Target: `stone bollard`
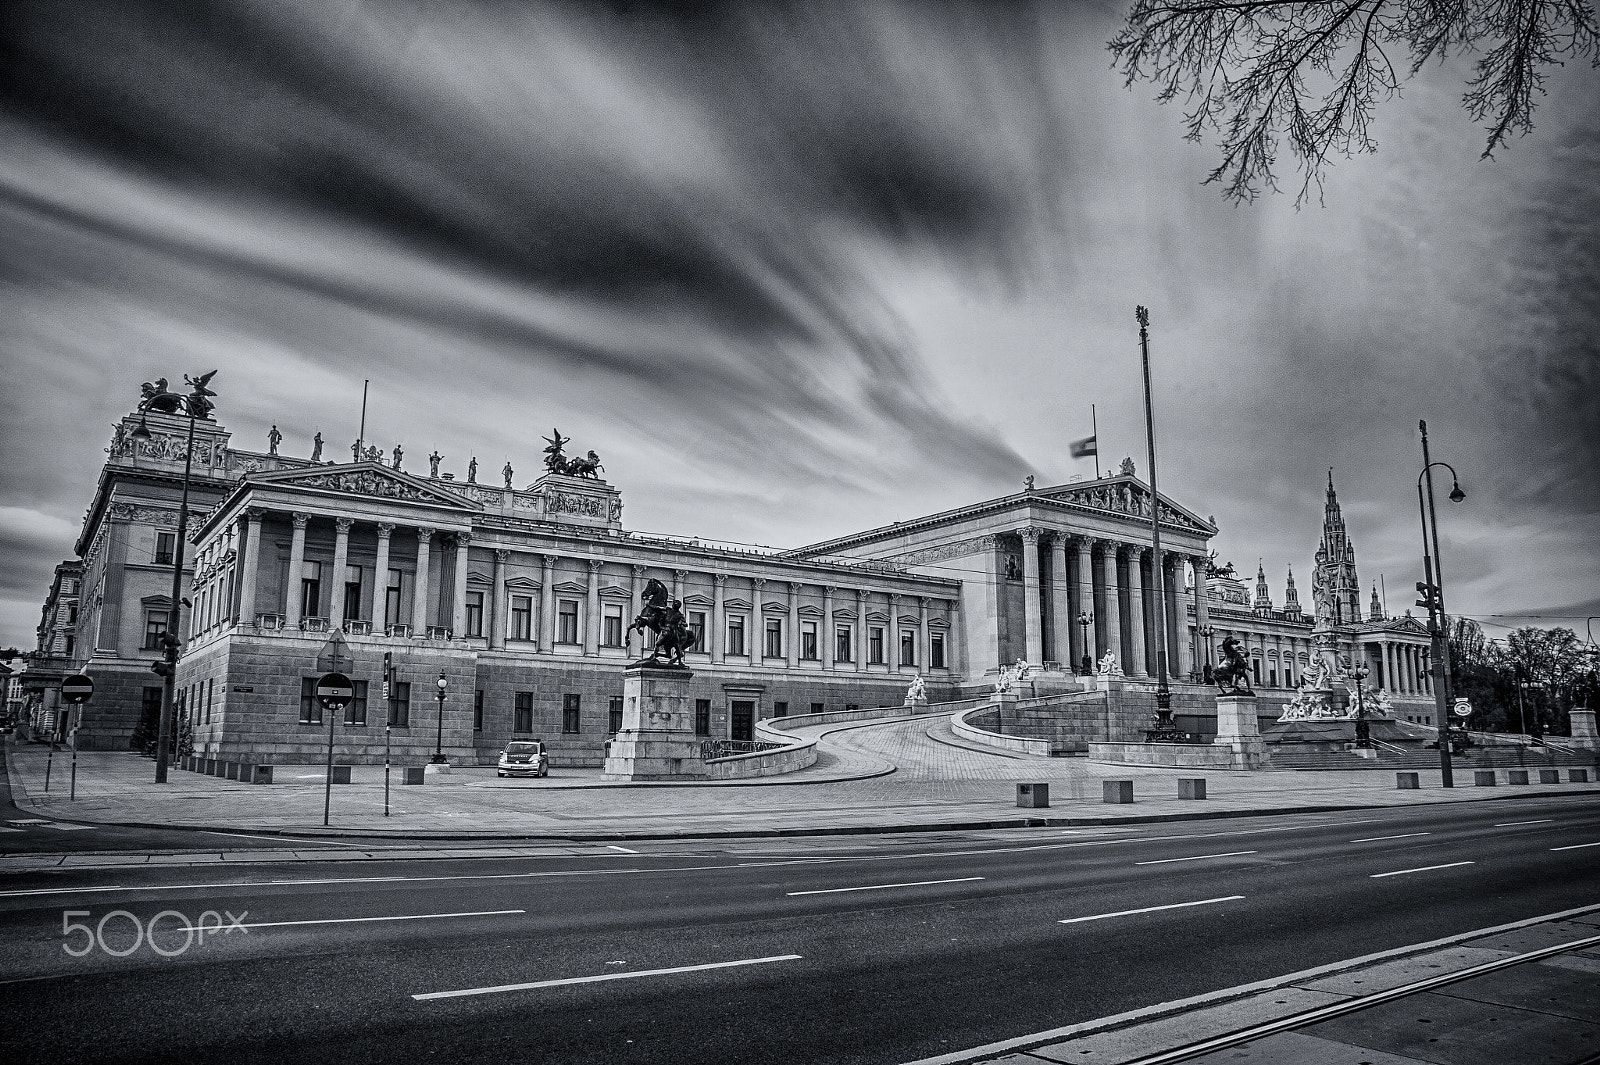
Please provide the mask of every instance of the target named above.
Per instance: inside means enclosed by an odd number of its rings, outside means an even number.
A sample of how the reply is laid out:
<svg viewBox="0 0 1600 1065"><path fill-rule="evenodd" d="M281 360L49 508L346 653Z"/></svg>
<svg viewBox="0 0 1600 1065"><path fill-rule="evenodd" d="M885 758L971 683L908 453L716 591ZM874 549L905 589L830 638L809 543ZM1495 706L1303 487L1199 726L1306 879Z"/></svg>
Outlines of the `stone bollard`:
<svg viewBox="0 0 1600 1065"><path fill-rule="evenodd" d="M1514 770L1508 770L1508 784L1515 785L1525 785L1529 783L1529 774L1527 770Z"/></svg>
<svg viewBox="0 0 1600 1065"><path fill-rule="evenodd" d="M1397 782L1396 786L1398 790L1420 790L1420 780L1419 773L1415 772L1396 772Z"/></svg>
<svg viewBox="0 0 1600 1065"><path fill-rule="evenodd" d="M240 764L232 761L224 762L225 779L238 781Z"/></svg>
<svg viewBox="0 0 1600 1065"><path fill-rule="evenodd" d="M1496 782L1496 775L1494 770L1474 770L1474 786L1495 786Z"/></svg>
<svg viewBox="0 0 1600 1065"><path fill-rule="evenodd" d="M1018 783L1016 787L1016 806L1026 808L1049 808L1049 786L1045 783Z"/></svg>
<svg viewBox="0 0 1600 1065"><path fill-rule="evenodd" d="M1130 780L1109 780L1103 780L1103 803L1112 804L1130 804L1134 802L1134 782Z"/></svg>
<svg viewBox="0 0 1600 1065"><path fill-rule="evenodd" d="M1552 784L1560 782L1560 773L1558 769L1539 769L1539 783L1544 784Z"/></svg>
<svg viewBox="0 0 1600 1065"><path fill-rule="evenodd" d="M1571 769L1569 772L1569 781L1576 783L1585 783L1589 782L1589 771L1586 769Z"/></svg>
<svg viewBox="0 0 1600 1065"><path fill-rule="evenodd" d="M1183 800L1204 800L1206 796L1206 778L1178 778L1178 799Z"/></svg>
<svg viewBox="0 0 1600 1065"><path fill-rule="evenodd" d="M258 764L253 767L252 783L265 785L269 785L273 783L273 765L268 765Z"/></svg>
<svg viewBox="0 0 1600 1065"><path fill-rule="evenodd" d="M335 765L331 767L331 774L330 779L332 784L349 784L351 781L351 766L347 765Z"/></svg>
<svg viewBox="0 0 1600 1065"><path fill-rule="evenodd" d="M425 783L425 767L419 766L413 767L404 767L402 783L405 785L420 785Z"/></svg>

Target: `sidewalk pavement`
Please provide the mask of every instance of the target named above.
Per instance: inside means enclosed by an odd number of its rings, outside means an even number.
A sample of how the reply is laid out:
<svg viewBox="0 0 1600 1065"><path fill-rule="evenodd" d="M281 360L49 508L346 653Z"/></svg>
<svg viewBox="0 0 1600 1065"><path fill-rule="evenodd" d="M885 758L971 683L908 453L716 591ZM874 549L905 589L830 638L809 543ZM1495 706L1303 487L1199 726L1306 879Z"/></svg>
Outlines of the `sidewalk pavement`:
<svg viewBox="0 0 1600 1065"><path fill-rule="evenodd" d="M324 771L321 766L277 766L273 785L244 784L172 768L166 786L153 785L153 762L130 752L80 752L76 800L68 800L67 753L57 751L49 793L44 790L46 746L6 744L14 803L41 816L77 822L232 831L450 840L531 839L589 841L898 832L934 829L1111 824L1469 801L1519 796L1600 793L1600 783L1569 783L1518 785L1473 787L1470 775L1458 772L1455 789L1441 789L1434 774L1424 773L1422 790L1399 791L1392 770L1210 772L1205 801L1179 799L1176 779L1194 772L1103 765L1081 758L1021 759L949 745L948 726L925 718L853 726L823 725L800 731L819 736L819 763L803 771L740 785L626 785L601 781L599 769L555 769L544 779L497 778L492 767L457 768L441 783L404 787L395 768L386 816L383 766L354 766L349 785L333 785L330 827L323 828ZM1049 809L1018 809L1015 784L1048 783ZM1101 785L1105 779L1133 780L1136 800L1132 805L1105 805Z"/></svg>
<svg viewBox="0 0 1600 1065"><path fill-rule="evenodd" d="M1213 993L915 1062L920 1065L1083 1063L1135 1065L1184 1061L1202 1065L1487 1065L1529 1062L1572 1065L1594 1061L1600 1048L1600 903L1360 958Z"/></svg>

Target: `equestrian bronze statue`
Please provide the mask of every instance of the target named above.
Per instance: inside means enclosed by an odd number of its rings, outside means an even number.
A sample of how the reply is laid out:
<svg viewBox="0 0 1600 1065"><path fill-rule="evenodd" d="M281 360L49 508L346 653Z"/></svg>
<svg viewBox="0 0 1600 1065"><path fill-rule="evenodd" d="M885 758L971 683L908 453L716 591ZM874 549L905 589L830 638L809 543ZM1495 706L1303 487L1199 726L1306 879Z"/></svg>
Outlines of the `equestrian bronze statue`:
<svg viewBox="0 0 1600 1065"><path fill-rule="evenodd" d="M652 578L647 582L643 594L644 606L628 630L650 631L653 646L650 654L638 664L662 665L683 668L683 652L691 650L696 642L696 634L687 624L679 600L670 600L668 589L660 580ZM667 661L662 661L662 655L667 655Z"/></svg>
<svg viewBox="0 0 1600 1065"><path fill-rule="evenodd" d="M1237 639L1229 635L1223 640L1221 649L1224 660L1213 670L1214 679L1222 694L1244 694L1255 695L1249 681L1250 667L1248 656L1242 649Z"/></svg>

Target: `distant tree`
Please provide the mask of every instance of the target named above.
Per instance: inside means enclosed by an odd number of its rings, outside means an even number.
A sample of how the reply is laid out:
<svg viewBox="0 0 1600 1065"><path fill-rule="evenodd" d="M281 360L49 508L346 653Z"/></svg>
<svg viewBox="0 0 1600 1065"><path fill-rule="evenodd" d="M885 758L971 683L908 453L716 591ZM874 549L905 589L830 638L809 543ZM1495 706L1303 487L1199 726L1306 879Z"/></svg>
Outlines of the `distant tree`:
<svg viewBox="0 0 1600 1065"><path fill-rule="evenodd" d="M20 649L16 647L7 647L0 651L0 660L9 663L21 655L22 653Z"/></svg>
<svg viewBox="0 0 1600 1065"><path fill-rule="evenodd" d="M1486 159L1514 134L1530 132L1536 95L1542 95L1547 68L1567 57L1586 57L1600 66L1600 29L1588 0L1135 0L1121 31L1107 44L1127 84L1146 79L1156 85L1160 101L1184 99L1186 138L1199 142L1209 130L1219 137L1222 159L1206 180L1223 183L1228 199L1252 201L1262 189L1278 190L1273 171L1284 137L1305 175L1296 205L1320 187L1328 157L1376 151L1369 129L1376 103L1388 100L1430 60L1456 52L1480 53L1462 105L1475 121L1487 123Z"/></svg>

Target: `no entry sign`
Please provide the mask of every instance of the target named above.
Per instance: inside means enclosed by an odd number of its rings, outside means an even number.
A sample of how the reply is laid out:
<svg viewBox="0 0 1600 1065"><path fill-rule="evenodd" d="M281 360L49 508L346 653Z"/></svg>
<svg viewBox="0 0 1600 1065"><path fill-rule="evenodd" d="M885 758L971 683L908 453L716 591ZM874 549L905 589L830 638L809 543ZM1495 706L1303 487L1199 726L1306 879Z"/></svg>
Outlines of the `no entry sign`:
<svg viewBox="0 0 1600 1065"><path fill-rule="evenodd" d="M350 678L341 673L334 672L323 675L318 681L315 690L315 694L323 708L333 711L340 711L346 708L354 698L354 686Z"/></svg>
<svg viewBox="0 0 1600 1065"><path fill-rule="evenodd" d="M94 690L93 681L87 675L77 674L63 679L60 690L61 696L67 702L73 704L81 704L87 701L92 697Z"/></svg>

